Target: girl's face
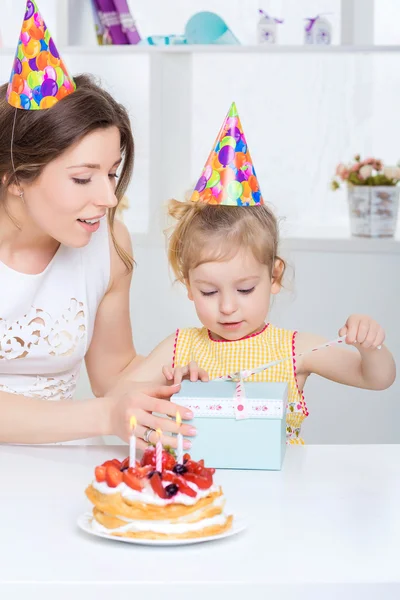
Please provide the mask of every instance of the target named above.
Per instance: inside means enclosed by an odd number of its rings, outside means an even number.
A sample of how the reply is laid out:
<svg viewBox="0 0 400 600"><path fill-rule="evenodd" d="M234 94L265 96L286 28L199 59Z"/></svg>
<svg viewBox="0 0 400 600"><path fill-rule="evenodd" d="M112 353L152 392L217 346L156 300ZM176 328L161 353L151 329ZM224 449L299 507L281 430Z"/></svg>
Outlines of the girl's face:
<svg viewBox="0 0 400 600"><path fill-rule="evenodd" d="M90 240L91 236L99 227L99 219L104 218L108 209L117 205L115 193L117 169L121 161L119 130L115 127L103 128L90 133L46 166L39 177L31 184L20 183L24 196L24 212L22 222L22 231L30 229L36 235L46 235L61 243L71 247L84 247Z"/></svg>
<svg viewBox="0 0 400 600"><path fill-rule="evenodd" d="M270 295L278 293L280 288L278 283L271 281L271 276L267 266L258 262L251 250L242 248L235 256L225 261L216 261L204 263L189 271L188 293L189 299L194 301L197 314L202 324L212 332L215 339L237 340L261 330L267 318L270 302Z"/></svg>

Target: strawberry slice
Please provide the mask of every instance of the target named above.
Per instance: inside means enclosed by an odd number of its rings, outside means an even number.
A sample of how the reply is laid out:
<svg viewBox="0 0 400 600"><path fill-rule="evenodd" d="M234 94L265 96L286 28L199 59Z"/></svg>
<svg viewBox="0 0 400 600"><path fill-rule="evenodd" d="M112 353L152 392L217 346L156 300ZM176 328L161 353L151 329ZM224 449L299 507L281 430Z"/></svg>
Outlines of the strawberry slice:
<svg viewBox="0 0 400 600"><path fill-rule="evenodd" d="M134 467L129 467L129 471L139 479L143 479L147 477L147 476L150 472L154 471L153 467L150 465L146 465L145 467L141 467L138 461L136 461L136 466ZM127 472L125 468L123 472Z"/></svg>
<svg viewBox="0 0 400 600"><path fill-rule="evenodd" d="M206 477L201 476L190 472L184 474L184 479L198 486L199 489L209 489L213 482L212 477L213 476L209 475Z"/></svg>
<svg viewBox="0 0 400 600"><path fill-rule="evenodd" d="M154 470L152 466L151 465L147 465L143 467L137 467L140 475L142 478L149 476L147 475Z"/></svg>
<svg viewBox="0 0 400 600"><path fill-rule="evenodd" d="M101 466L97 466L95 469L95 477L97 482L102 482L106 481L106 467Z"/></svg>
<svg viewBox="0 0 400 600"><path fill-rule="evenodd" d="M198 469L198 464L194 461L190 459L188 459L184 464L186 468L189 473L196 473L196 472Z"/></svg>
<svg viewBox="0 0 400 600"><path fill-rule="evenodd" d="M203 467L201 470L197 470L196 474L206 478L206 479L211 478L212 480L212 476L215 472L215 469L211 469Z"/></svg>
<svg viewBox="0 0 400 600"><path fill-rule="evenodd" d="M206 469L199 475L204 478L211 483L210 484L211 486L213 483L213 477L209 470L207 469Z"/></svg>
<svg viewBox="0 0 400 600"><path fill-rule="evenodd" d="M179 482L176 482L178 486L180 492L188 496L193 498L197 496L197 492L194 489L187 485L183 478L179 478Z"/></svg>
<svg viewBox="0 0 400 600"><path fill-rule="evenodd" d="M181 477L172 472L165 472L163 475L163 480L174 483L178 486L179 492L180 492L191 497L197 497L197 492L192 488L186 484L185 480Z"/></svg>
<svg viewBox="0 0 400 600"><path fill-rule="evenodd" d="M130 458L129 456L123 460L120 466L120 470L122 471L126 469L130 466Z"/></svg>
<svg viewBox="0 0 400 600"><path fill-rule="evenodd" d="M173 483L178 484L179 482L179 477L174 473L170 471L165 471L167 472L163 473L163 479L164 481Z"/></svg>
<svg viewBox="0 0 400 600"><path fill-rule="evenodd" d="M121 466L121 462L117 459L111 459L113 460L108 460L104 462L101 466L107 467L112 465L118 468L122 467Z"/></svg>
<svg viewBox="0 0 400 600"><path fill-rule="evenodd" d="M197 462L189 459L183 464L186 468L188 473L199 475L208 478L211 474L211 476L215 473L215 469L204 467L204 459Z"/></svg>
<svg viewBox="0 0 400 600"><path fill-rule="evenodd" d="M153 490L159 497L163 499L167 499L167 495L163 486L161 478L158 472L153 472L155 473L151 476L150 483Z"/></svg>
<svg viewBox="0 0 400 600"><path fill-rule="evenodd" d="M115 488L116 487L123 481L123 473L114 465L110 465L106 467L106 481L109 487Z"/></svg>
<svg viewBox="0 0 400 600"><path fill-rule="evenodd" d="M136 476L135 469L129 468L123 472L123 482L132 489L139 491L142 491L144 485L140 479Z"/></svg>

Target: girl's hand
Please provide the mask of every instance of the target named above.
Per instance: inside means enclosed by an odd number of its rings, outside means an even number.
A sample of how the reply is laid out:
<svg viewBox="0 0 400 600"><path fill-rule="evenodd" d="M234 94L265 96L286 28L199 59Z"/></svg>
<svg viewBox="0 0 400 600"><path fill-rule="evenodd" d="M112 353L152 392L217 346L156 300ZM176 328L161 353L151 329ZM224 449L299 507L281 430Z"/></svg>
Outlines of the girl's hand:
<svg viewBox="0 0 400 600"><path fill-rule="evenodd" d="M385 339L385 333L383 329L376 321L365 315L351 315L347 320L344 326L339 331L339 336L346 336L346 344L357 344L362 349L375 349L381 346Z"/></svg>
<svg viewBox="0 0 400 600"><path fill-rule="evenodd" d="M133 415L137 422L135 433L137 440L137 447L144 450L149 444L158 442L158 436L155 430L160 429L163 433L161 440L163 444L173 447L177 447L177 436L165 435L179 432L186 436L196 436L196 429L191 425L183 424L179 427L175 421L178 410L183 420L193 419L193 413L188 409L170 402L170 397L180 389L179 385L170 386L141 383L126 382L121 383L105 397L106 409L105 417L107 424L106 430L111 434L119 436L123 441L128 441L131 434L130 420ZM184 440L184 448L190 448L191 444L189 440ZM152 413L156 413L163 416L157 416Z"/></svg>
<svg viewBox="0 0 400 600"><path fill-rule="evenodd" d="M196 362L192 361L187 366L173 368L165 365L162 370L162 371L167 381L173 381L174 385L176 384L180 384L183 379L188 379L193 382L199 380L204 381L208 381L209 379L208 373L203 369L198 366Z"/></svg>

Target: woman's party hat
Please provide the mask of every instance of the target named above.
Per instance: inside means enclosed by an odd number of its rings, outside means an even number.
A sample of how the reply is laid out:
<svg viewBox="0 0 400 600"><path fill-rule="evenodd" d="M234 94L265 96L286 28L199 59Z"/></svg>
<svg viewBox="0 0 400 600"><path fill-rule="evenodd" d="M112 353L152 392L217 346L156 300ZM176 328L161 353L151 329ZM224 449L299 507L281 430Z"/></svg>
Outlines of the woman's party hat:
<svg viewBox="0 0 400 600"><path fill-rule="evenodd" d="M191 196L191 201L218 205L251 206L265 204L261 194L256 174L249 151L235 103L232 103L218 136L201 175Z"/></svg>
<svg viewBox="0 0 400 600"><path fill-rule="evenodd" d="M27 0L26 9L9 84L7 91L7 102L17 108L28 110L46 109L51 107L64 97L74 92L76 87L73 79L69 74L58 52L52 37L39 11L35 0Z"/></svg>

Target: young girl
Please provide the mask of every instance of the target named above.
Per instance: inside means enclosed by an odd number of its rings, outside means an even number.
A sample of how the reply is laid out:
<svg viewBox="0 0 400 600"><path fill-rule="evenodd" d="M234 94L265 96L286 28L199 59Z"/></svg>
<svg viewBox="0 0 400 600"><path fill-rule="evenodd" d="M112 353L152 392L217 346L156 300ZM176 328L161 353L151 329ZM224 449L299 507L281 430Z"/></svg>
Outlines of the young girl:
<svg viewBox="0 0 400 600"><path fill-rule="evenodd" d="M263 202L248 151L238 144L245 138L235 108L231 108L190 201L182 203L175 201L170 202L170 213L178 221L169 241L169 261L177 279L186 286L189 299L194 302L197 314L204 327L179 329L160 344L136 371L135 376L145 380L154 379L161 382L181 382L182 377L204 381L288 357L292 358L250 377L246 381L288 382L287 436L289 443L302 443L301 424L308 415L303 390L308 377L312 372L337 382L366 389L382 390L390 386L395 379L395 366L391 353L383 345L385 334L381 326L368 316L352 314L338 331L348 344L355 346L358 352L334 345L300 357L303 352L327 341L318 336L279 328L268 322L271 295L279 293L285 268L285 261L279 257L277 222L272 212ZM228 144L227 138L234 138L237 144L235 156L220 153ZM206 185L207 176L214 181L215 185ZM244 182L250 181L250 194Z"/></svg>

